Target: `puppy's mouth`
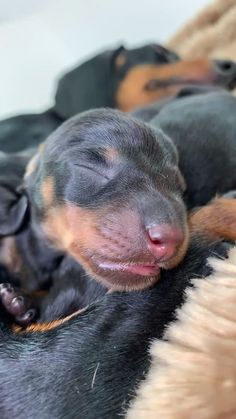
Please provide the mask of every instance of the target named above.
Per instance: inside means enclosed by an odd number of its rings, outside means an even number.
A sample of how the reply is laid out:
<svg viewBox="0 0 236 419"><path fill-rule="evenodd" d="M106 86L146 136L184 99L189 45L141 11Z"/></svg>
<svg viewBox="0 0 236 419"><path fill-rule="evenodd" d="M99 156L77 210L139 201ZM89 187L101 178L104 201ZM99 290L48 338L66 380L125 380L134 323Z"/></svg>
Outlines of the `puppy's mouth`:
<svg viewBox="0 0 236 419"><path fill-rule="evenodd" d="M180 88L188 85L193 86L213 85L215 86L224 87L225 89L232 90L236 87L236 76L234 75L227 78L216 77L214 81L210 78L200 79L188 78L190 79L178 78L174 78L164 80L152 79L144 86L144 90L149 91L154 91L160 89L171 88L171 87L175 88L179 87Z"/></svg>
<svg viewBox="0 0 236 419"><path fill-rule="evenodd" d="M141 264L122 263L106 262L99 262L98 265L100 269L104 269L110 271L115 271L127 273L136 275L141 276L145 276L149 277L158 276L160 272L160 266L156 264L147 264L149 263Z"/></svg>
<svg viewBox="0 0 236 419"><path fill-rule="evenodd" d="M171 245L162 256L160 255L161 249L157 248L160 257L158 259L152 254L150 254L150 249L143 250L142 255L138 252L129 257L131 258L117 259L111 254L106 253L100 254L99 253L91 255L88 259L91 273L108 287L114 290L140 290L154 285L159 279L162 270L172 269L182 261L188 248L188 232L186 231L184 240L181 244L177 244L175 249L172 249Z"/></svg>

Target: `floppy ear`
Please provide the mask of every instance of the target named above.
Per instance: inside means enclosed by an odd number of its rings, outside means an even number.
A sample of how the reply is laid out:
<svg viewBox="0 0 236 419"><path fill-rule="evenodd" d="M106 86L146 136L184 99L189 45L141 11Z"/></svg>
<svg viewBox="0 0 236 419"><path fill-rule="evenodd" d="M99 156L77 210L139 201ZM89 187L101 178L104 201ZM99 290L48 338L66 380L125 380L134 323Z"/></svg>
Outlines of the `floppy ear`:
<svg viewBox="0 0 236 419"><path fill-rule="evenodd" d="M95 56L74 69L63 76L59 81L56 93L54 110L62 119L67 119L79 113L90 109L104 107L114 107L114 95L112 82L111 61L114 54L114 50L101 53Z"/></svg>
<svg viewBox="0 0 236 419"><path fill-rule="evenodd" d="M0 236L4 236L11 235L15 234L20 229L24 222L26 217L28 206L28 198L23 195L19 195L13 190L5 185L3 187L1 184L0 189Z"/></svg>

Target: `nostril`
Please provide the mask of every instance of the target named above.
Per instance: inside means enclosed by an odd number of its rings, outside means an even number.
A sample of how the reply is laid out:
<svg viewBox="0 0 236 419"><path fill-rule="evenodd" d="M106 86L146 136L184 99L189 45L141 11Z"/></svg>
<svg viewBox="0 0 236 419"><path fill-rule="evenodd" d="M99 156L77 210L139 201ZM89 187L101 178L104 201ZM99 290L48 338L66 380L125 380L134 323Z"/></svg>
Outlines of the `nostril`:
<svg viewBox="0 0 236 419"><path fill-rule="evenodd" d="M163 232L159 229L154 228L151 228L147 229L147 230L150 241L154 244L158 245L162 245L165 240L164 235L163 237Z"/></svg>
<svg viewBox="0 0 236 419"><path fill-rule="evenodd" d="M146 228L148 241L148 246L149 250L155 257L159 261L165 261L169 259L175 255L179 248L182 244L184 240L184 234L181 229L171 225L165 224L160 225L153 225Z"/></svg>
<svg viewBox="0 0 236 419"><path fill-rule="evenodd" d="M215 63L217 67L221 72L226 73L230 73L234 71L236 72L236 66L235 62L234 62L230 60L216 60Z"/></svg>

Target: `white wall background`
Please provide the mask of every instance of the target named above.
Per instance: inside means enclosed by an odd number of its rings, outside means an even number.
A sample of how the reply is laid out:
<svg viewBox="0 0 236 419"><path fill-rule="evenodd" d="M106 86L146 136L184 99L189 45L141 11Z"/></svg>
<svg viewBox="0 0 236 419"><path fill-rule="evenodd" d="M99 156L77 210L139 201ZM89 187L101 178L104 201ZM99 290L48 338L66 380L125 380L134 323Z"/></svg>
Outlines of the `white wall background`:
<svg viewBox="0 0 236 419"><path fill-rule="evenodd" d="M0 0L0 118L23 112L40 111L49 107L53 100L56 80L63 72L99 50L123 43L130 46L148 42L159 41L163 43L191 17L206 4L208 0Z"/></svg>

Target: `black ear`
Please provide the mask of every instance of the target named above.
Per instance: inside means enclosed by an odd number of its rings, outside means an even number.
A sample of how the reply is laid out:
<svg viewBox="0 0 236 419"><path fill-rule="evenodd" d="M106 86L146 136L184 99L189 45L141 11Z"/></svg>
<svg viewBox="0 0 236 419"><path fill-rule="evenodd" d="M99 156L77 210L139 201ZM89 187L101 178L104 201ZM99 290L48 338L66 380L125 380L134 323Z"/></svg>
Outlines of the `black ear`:
<svg viewBox="0 0 236 419"><path fill-rule="evenodd" d="M59 81L56 93L54 111L63 119L67 119L79 113L90 109L104 107L114 107L114 96L112 75L111 68L112 63L115 57L114 50L110 51L106 51L91 58L63 76Z"/></svg>
<svg viewBox="0 0 236 419"><path fill-rule="evenodd" d="M19 195L9 188L5 186L0 186L0 236L4 236L11 235L15 234L20 229L24 222L26 217L28 206L28 198L23 195Z"/></svg>

